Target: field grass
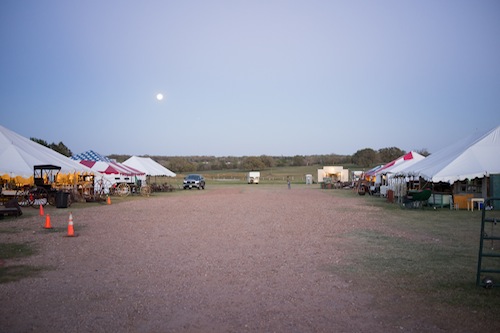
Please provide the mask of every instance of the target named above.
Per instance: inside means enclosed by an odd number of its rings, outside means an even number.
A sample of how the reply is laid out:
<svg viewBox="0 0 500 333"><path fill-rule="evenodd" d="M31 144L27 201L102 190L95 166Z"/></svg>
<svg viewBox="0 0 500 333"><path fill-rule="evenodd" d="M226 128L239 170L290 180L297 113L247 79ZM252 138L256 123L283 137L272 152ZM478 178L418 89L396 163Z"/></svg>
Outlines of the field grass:
<svg viewBox="0 0 500 333"><path fill-rule="evenodd" d="M432 303L453 306L467 307L473 310L493 314L494 309L500 309L500 288L486 289L475 286L480 235L481 216L480 212L460 211L427 207L423 209L403 209L397 204L388 203L382 198L366 196L362 198L366 204L382 208L382 213L378 220L382 228L375 230L358 230L342 235L348 247L349 259L347 265L329 268L348 277L359 279L366 286L374 285L384 290L399 290L404 294L409 294ZM353 191L337 190L330 190L334 196L357 196ZM491 264L493 268L500 269L500 259L496 258ZM488 244L500 253L500 242ZM500 274L493 275L498 287L500 282ZM495 230L488 231L499 235L499 224ZM500 212L491 212L499 217Z"/></svg>
<svg viewBox="0 0 500 333"><path fill-rule="evenodd" d="M288 176L292 184L305 184L305 174L311 174L315 180L318 174L317 170L324 167L321 165L313 165L309 166L302 166L280 167L264 169L259 170L261 174L260 183L265 184L277 184L286 183ZM207 185L226 184L246 184L247 179L246 178L247 171L241 170L219 170L215 171L204 171L192 172L201 174L206 178ZM179 174L173 178L166 179L170 184L177 185L182 185L182 181L186 174ZM356 170L360 170L359 168L355 168Z"/></svg>
<svg viewBox="0 0 500 333"><path fill-rule="evenodd" d="M45 268L25 265L13 265L5 267L0 266L0 283L13 282L28 277L32 277L38 275ZM36 253L36 249L32 245L28 243L0 243L0 259L13 259L25 257L30 256Z"/></svg>
<svg viewBox="0 0 500 333"><path fill-rule="evenodd" d="M18 243L0 243L0 258L6 259L10 259L24 257L32 255L36 252L34 248L28 244Z"/></svg>

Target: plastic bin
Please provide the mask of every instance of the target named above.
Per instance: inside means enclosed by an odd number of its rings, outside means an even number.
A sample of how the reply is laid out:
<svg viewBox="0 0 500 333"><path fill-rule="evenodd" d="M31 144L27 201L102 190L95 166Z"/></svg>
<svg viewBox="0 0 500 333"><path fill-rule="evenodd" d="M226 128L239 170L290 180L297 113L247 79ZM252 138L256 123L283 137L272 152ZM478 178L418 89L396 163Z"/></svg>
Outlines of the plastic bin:
<svg viewBox="0 0 500 333"><path fill-rule="evenodd" d="M392 203L394 203L394 191L392 190L387 190L387 202Z"/></svg>
<svg viewBox="0 0 500 333"><path fill-rule="evenodd" d="M58 191L56 194L56 208L66 208L68 207L68 203L69 193L61 191Z"/></svg>

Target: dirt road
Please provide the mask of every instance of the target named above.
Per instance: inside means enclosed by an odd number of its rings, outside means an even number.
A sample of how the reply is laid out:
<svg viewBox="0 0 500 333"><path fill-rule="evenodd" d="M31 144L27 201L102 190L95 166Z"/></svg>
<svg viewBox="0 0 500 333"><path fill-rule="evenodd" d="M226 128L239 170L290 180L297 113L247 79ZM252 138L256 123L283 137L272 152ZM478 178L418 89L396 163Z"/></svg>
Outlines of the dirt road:
<svg viewBox="0 0 500 333"><path fill-rule="evenodd" d="M356 277L336 272L336 265L346 265L347 240L340 236L359 228L377 228L378 208L366 207L359 198L339 198L327 191L304 187L288 190L286 184L282 187L249 186L217 187L158 196L146 199L72 210L77 238L64 237L69 209L45 209L51 214L55 232L44 231L42 217L36 216L0 221L0 228L8 229L15 226L20 233L0 233L0 242L30 242L39 249L36 255L19 260L8 261L6 265L31 265L47 268L38 276L0 285L0 327L3 332L287 332L440 332L456 331L452 314L445 315L447 310L416 304L400 295L377 291L370 293L360 286Z"/></svg>

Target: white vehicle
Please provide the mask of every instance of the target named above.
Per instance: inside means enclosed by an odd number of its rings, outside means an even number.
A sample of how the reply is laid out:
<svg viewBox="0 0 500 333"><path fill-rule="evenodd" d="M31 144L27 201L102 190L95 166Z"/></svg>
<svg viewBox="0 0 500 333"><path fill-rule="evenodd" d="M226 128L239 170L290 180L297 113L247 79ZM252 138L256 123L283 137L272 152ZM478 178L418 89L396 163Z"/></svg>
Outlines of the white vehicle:
<svg viewBox="0 0 500 333"><path fill-rule="evenodd" d="M247 174L247 183L250 184L258 184L259 182L260 176L260 172L258 171L252 171Z"/></svg>

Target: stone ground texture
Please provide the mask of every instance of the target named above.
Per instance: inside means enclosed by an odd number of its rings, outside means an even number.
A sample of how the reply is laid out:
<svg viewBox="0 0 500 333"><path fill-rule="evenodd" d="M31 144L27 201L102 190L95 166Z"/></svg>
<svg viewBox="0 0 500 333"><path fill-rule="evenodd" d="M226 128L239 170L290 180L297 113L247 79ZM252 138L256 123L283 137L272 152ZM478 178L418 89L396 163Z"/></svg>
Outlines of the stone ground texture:
<svg viewBox="0 0 500 333"><path fill-rule="evenodd" d="M0 242L29 242L38 249L37 254L27 258L6 261L4 265L31 265L46 267L38 276L0 285L0 331L5 332L351 332L460 332L474 315L467 313L452 313L436 305L422 303L395 291L370 288L360 285L356 277L336 273L335 267L348 264L349 239L340 236L360 228L373 229L381 228L377 222L378 208L365 206L360 198L339 198L327 191L304 187L289 189L277 186L248 185L244 186L219 186L200 191L194 190L137 200L83 208L74 208L72 212L77 238L65 237L69 209L48 208L55 231L43 230L44 217L34 216L0 221L1 228L17 227L18 233L0 233ZM468 332L490 331L491 327L469 323Z"/></svg>

